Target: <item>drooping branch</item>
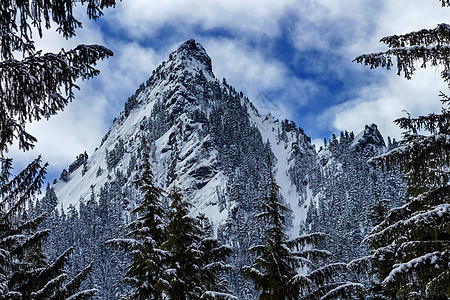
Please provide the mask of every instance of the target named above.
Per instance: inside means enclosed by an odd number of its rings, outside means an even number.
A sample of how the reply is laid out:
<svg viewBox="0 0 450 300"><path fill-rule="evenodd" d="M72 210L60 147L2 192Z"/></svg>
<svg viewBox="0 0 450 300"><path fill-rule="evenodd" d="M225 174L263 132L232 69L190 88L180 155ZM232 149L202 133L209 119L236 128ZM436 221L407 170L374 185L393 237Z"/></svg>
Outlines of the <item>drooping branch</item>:
<svg viewBox="0 0 450 300"><path fill-rule="evenodd" d="M446 45L450 44L450 25L448 24L442 23L437 25L437 27L433 29L424 29L417 31L401 35L395 35L384 37L379 41L386 44L390 48L395 48L412 46L419 45L425 46L436 45Z"/></svg>
<svg viewBox="0 0 450 300"><path fill-rule="evenodd" d="M443 66L444 70L440 74L446 82L450 85L449 69L450 69L450 45L421 46L415 45L416 46L392 48L384 52L366 54L359 56L354 59L357 63L361 63L368 66L372 69L380 67L389 70L396 65L397 69L397 74L400 75L403 73L405 78L411 79L413 74L416 70L417 62L420 68L425 68L430 66L434 67ZM393 58L397 59L395 65Z"/></svg>
<svg viewBox="0 0 450 300"><path fill-rule="evenodd" d="M102 10L109 7L115 7L116 0L37 0L31 1L3 0L0 9L0 58L5 60L13 58L14 51L22 52L26 55L33 54L34 50L32 31L33 26L36 30L41 38L43 35L43 29L49 29L53 23L57 26L56 30L66 38L72 38L75 34L75 30L83 25L77 20L73 14L74 8L77 4L86 5L86 13L90 19L96 20L103 15Z"/></svg>
<svg viewBox="0 0 450 300"><path fill-rule="evenodd" d="M5 151L16 137L19 141L19 148L26 150L32 148L36 139L25 132L25 123L44 118L48 118L64 108L74 98L73 89L79 87L74 83L78 78L89 79L99 74L98 70L94 68L98 60L106 58L113 55L112 51L102 46L96 45L80 45L69 51L62 50L59 54L49 53L43 54L39 52L21 61L11 59L0 63L0 113L2 117L0 121L0 151Z"/></svg>

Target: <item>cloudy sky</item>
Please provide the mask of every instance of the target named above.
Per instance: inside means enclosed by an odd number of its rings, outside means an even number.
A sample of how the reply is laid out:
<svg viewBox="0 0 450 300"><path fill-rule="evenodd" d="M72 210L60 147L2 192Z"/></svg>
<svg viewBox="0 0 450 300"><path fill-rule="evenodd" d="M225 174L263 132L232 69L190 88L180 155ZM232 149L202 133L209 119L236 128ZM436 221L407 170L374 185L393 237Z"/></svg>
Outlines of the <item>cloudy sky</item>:
<svg viewBox="0 0 450 300"><path fill-rule="evenodd" d="M87 20L83 13L83 7L78 8L83 27L72 40L66 41L56 34L54 28L45 33L44 39L37 41L37 46L47 51L57 51L62 47L69 48L79 44L102 44L114 51L115 55L98 66L102 73L97 78L80 83L81 91L76 93L76 100L63 111L49 120L30 124L27 129L39 139L36 149L26 153L13 149L10 153L19 168L40 153L51 164L49 180L53 179L81 152L93 153L114 119L123 109L124 102L151 74L152 70L183 42L192 38L203 45L212 59L214 72L218 78L224 78L238 90L242 91L264 112L271 111L277 118L294 120L317 143L333 133L339 134L343 130L360 132L366 124L377 123L384 136L400 137L400 132L392 121L404 115L403 109L415 115L439 110L439 91L448 89L439 77L439 70L429 69L418 72L410 82L390 71L374 70L351 62L357 55L386 49L378 42L382 36L405 33L423 28L433 28L439 23L448 22L449 8L441 8L439 0L300 0L213 0L209 1L191 0L123 0L113 9L105 10L105 16L96 22Z"/></svg>

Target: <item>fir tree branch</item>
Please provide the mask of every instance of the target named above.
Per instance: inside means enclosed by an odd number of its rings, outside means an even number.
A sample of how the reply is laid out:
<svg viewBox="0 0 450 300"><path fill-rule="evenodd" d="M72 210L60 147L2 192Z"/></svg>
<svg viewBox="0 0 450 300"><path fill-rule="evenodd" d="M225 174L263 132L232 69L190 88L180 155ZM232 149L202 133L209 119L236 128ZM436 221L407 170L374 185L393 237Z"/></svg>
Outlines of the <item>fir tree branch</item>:
<svg viewBox="0 0 450 300"><path fill-rule="evenodd" d="M401 35L395 35L384 37L379 41L385 44L390 48L397 48L420 45L422 46L437 45L446 45L450 44L450 25L443 23L437 25L437 27L433 29L424 29L417 31Z"/></svg>
<svg viewBox="0 0 450 300"><path fill-rule="evenodd" d="M19 138L19 148L25 150L32 148L36 139L25 132L25 123L44 118L48 118L61 110L74 98L73 89L79 89L75 82L78 78L89 79L99 74L98 70L94 68L98 60L107 58L114 54L108 49L98 45L80 45L72 50L66 51L62 50L59 54L50 53L42 54L38 52L20 61L13 59L0 62L0 114L3 116L0 121L0 151L5 151L15 138ZM60 89L64 88L64 94Z"/></svg>

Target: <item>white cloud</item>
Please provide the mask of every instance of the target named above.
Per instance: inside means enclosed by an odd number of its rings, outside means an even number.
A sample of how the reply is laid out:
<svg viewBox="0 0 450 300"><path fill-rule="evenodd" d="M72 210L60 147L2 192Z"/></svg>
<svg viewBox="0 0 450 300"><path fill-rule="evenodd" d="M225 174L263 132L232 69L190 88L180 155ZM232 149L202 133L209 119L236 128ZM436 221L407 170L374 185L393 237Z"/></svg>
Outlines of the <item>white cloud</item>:
<svg viewBox="0 0 450 300"><path fill-rule="evenodd" d="M366 36L366 32L373 26L373 21L370 17L373 13L377 14L379 3L367 0L360 1L346 0L336 1L326 0L316 1L305 1L299 2L296 9L297 15L296 27L292 33L292 38L297 48L302 51L318 50L328 52L341 52L349 44Z"/></svg>
<svg viewBox="0 0 450 300"><path fill-rule="evenodd" d="M250 35L254 34L272 36L277 35L280 29L278 22L292 6L296 4L296 0L263 1L259 0L249 0L245 1L235 0L216 0L212 1L190 0L156 1L138 0L123 1L113 13L113 22L119 22L127 33L138 39L143 39L154 34L159 29L166 25L173 26L182 31L192 32L195 26L205 30L223 29L232 30L239 34Z"/></svg>
<svg viewBox="0 0 450 300"><path fill-rule="evenodd" d="M439 90L445 91L447 87L440 79L439 75L431 70L422 70L417 72L413 81L408 81L391 73L387 80L375 83L369 86L362 88L357 98L340 105L331 107L324 113L323 118L329 117L333 128L339 131L346 130L353 131L356 133L363 129L365 124L376 123L384 136L391 136L398 139L401 135L401 131L393 121L398 118L406 116L405 110L413 116L423 115L432 112L439 112L441 105L440 106Z"/></svg>
<svg viewBox="0 0 450 300"><path fill-rule="evenodd" d="M386 3L377 19L377 25L378 31L374 34L381 38L386 35L397 34L401 34L425 28L434 28L439 23L448 22L448 8L441 8L440 1L436 0L431 1L427 0L416 0L412 3L406 0L388 0Z"/></svg>
<svg viewBox="0 0 450 300"><path fill-rule="evenodd" d="M45 39L37 41L37 47L58 52L61 47L70 48L80 43L104 44L115 52L115 56L98 65L102 73L97 78L81 83L82 90L65 111L51 118L49 122L43 121L29 125L30 130L39 140L36 151L24 154L13 150L13 156L23 164L40 152L58 169L65 167L82 151L92 152L108 129L111 121L122 109L124 100L132 94L139 84L149 77L152 70L174 50L179 43L193 37L203 44L213 60L214 71L219 78L226 77L228 82L257 102L263 94L273 101L279 118L291 118L303 105L313 105L312 101L324 88L313 81L299 78L284 62L282 55L268 51L276 39L288 37L296 46L300 57L304 51L319 51L322 57L305 65L305 71L313 71L323 79L334 75L347 82L349 72L356 69L373 72L367 68L350 62L357 54L385 49L378 41L382 36L430 27L446 20L448 10L440 7L439 1L419 0L413 2L404 0L360 1L308 0L304 1L292 0L269 1L247 0L216 0L212 1L188 0L158 1L134 0L119 2L116 8L105 10L102 28L108 27L109 36L94 22L82 17L84 28L77 31L77 37L66 41L53 30L45 34ZM396 136L398 132L392 120L402 115L401 110L406 109L413 114L423 114L438 109L437 93L439 89L446 90L438 75L431 71L417 74L411 82L395 76L394 72L377 72L382 80L365 87L348 85L348 102L330 108L316 118L314 126L328 128L333 131L344 129L358 131L367 123L376 122L385 133ZM147 46L149 41L157 41L167 27L171 27L174 35L162 37L165 43ZM206 34L207 30L228 32L227 38Z"/></svg>
<svg viewBox="0 0 450 300"><path fill-rule="evenodd" d="M378 42L383 36L406 33L423 28L434 28L438 23L447 22L449 9L441 7L439 1L418 0L413 2L404 0L364 1L345 0L341 1L323 0L301 2L298 7L299 20L291 36L299 52L315 50L329 54L329 60L318 64L312 61L310 70L315 70L319 74L333 74L344 80L349 73L357 71L361 76L373 76L378 80L366 87L347 85L347 101L339 105L332 106L318 117L318 126L327 127L331 131L351 130L358 132L367 124L373 122L378 124L383 134L399 137L400 131L392 120L405 115L400 111L407 110L414 116L439 110L440 104L438 97L439 90L447 91L448 87L442 81L436 70L419 71L410 82L395 75L395 70L389 72L369 70L369 68L351 62L357 55L385 50L386 46Z"/></svg>
<svg viewBox="0 0 450 300"><path fill-rule="evenodd" d="M312 81L296 78L288 68L275 58L267 58L257 49L245 45L246 42L227 39L208 39L203 43L212 60L215 74L219 79L226 78L230 84L239 90L242 90L257 107L264 113L270 112L276 117L280 119L292 119L294 110L293 108L307 104L311 98L319 89Z"/></svg>

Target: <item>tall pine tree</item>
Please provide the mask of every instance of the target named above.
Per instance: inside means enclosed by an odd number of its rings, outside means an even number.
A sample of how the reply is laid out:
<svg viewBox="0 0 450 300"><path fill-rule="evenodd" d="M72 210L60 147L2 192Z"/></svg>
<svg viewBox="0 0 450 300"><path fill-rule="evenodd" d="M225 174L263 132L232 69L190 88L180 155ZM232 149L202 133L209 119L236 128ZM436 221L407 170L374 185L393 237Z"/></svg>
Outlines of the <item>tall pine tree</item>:
<svg viewBox="0 0 450 300"><path fill-rule="evenodd" d="M162 293L155 287L162 275L165 253L161 249L161 245L164 241L165 237L165 226L164 219L165 213L161 201L162 191L154 185L150 162L150 150L143 135L140 152L141 150L143 160L140 168L142 172L136 183L142 195L142 200L132 212L138 217L128 225L129 233L127 239L108 240L108 244L119 246L131 255L132 264L128 266L124 281L131 285L132 289L130 299L162 299Z"/></svg>
<svg viewBox="0 0 450 300"><path fill-rule="evenodd" d="M183 200L182 196L175 187L170 194L170 198L171 202L169 216L170 222L167 228L167 238L162 246L163 250L167 251L167 259L163 278L160 282L160 287L169 299L237 299L227 292L225 283L221 277L226 270L231 268L226 262L226 258L231 252L231 248L221 245L208 231L210 228L204 216L192 217L189 214L189 203Z"/></svg>
<svg viewBox="0 0 450 300"><path fill-rule="evenodd" d="M43 165L39 157L20 173L11 179L11 159L0 158L1 167L0 182L0 299L68 299L86 299L95 294L97 290L85 290L78 292L80 285L89 271L89 266L71 280L63 268L73 248L69 248L52 263L48 262L42 250L43 239L48 235L48 230L37 230L45 215L28 218L26 212L26 206L40 190L46 171L47 164Z"/></svg>
<svg viewBox="0 0 450 300"><path fill-rule="evenodd" d="M36 139L24 130L26 123L43 118L48 118L64 108L74 97L73 90L79 87L74 83L78 78L87 79L98 75L99 71L94 68L98 60L106 58L114 54L108 49L98 45L80 45L71 50L62 50L58 53L44 53L35 47L33 36L33 29L37 30L37 35L42 38L44 29L48 29L53 25L66 38L74 37L76 27L81 27L81 23L72 14L77 3L87 4L87 16L95 20L102 15L102 9L116 5L114 0L25 1L7 0L0 5L0 81L0 158L1 166L0 195L0 298L43 299L63 299L67 298L78 299L93 294L93 291L74 293L87 272L88 268L66 284L67 275L63 271L64 263L72 250L67 251L52 264L48 264L41 248L42 240L49 232L37 229L44 216L28 218L25 214L27 204L33 205L34 196L40 189L45 173L46 165L42 166L40 158L37 159L15 177L10 179L11 160L3 156L15 139L19 141L19 149L28 150L34 146Z"/></svg>
<svg viewBox="0 0 450 300"><path fill-rule="evenodd" d="M300 236L290 239L286 233L286 227L287 219L292 212L280 199L279 187L276 183L273 172L269 147L267 145L266 150L267 154L268 182L266 186L266 196L261 199L261 212L254 217L267 225L263 239L264 244L253 246L248 250L256 254L256 258L251 266L247 266L242 269L244 276L252 280L256 288L261 291L259 299L264 300L309 299L329 299L342 297L350 299L355 292L360 293L363 289L361 285L353 282L340 282L333 279L340 273L346 270L346 265L342 263L329 264L322 267L317 267L315 263L332 255L327 251L313 248L321 239L329 237L322 233L316 233Z"/></svg>
<svg viewBox="0 0 450 300"><path fill-rule="evenodd" d="M450 167L450 119L449 98L441 93L443 106L441 112L413 118L409 115L395 121L404 132L398 147L383 155L370 160L369 164L390 171L398 169L403 173L408 186L408 197L406 205L390 210L387 215L369 234L364 241L368 243L371 249L371 254L368 259L383 288L382 294L384 299L446 299L450 298L450 271L448 267L450 262L450 217L449 213L450 203L449 177ZM443 66L441 76L450 86L450 24L439 24L435 29L424 29L402 35L393 35L381 39L390 49L381 53L366 54L358 57L354 60L374 68L379 67L390 69L396 65L399 76L402 72L406 78L410 79L416 70L417 63L422 68L433 66ZM449 7L450 1L441 0L442 6Z"/></svg>

